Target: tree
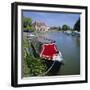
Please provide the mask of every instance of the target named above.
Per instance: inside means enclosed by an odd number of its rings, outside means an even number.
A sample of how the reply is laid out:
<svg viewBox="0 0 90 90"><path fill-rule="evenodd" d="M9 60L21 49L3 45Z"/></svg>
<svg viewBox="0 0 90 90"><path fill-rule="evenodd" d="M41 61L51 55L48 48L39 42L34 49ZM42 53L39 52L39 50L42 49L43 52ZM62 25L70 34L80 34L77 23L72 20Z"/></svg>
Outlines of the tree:
<svg viewBox="0 0 90 90"><path fill-rule="evenodd" d="M62 27L62 30L66 30L64 31L69 30L70 30L70 27L68 25L64 24Z"/></svg>
<svg viewBox="0 0 90 90"><path fill-rule="evenodd" d="M61 30L61 27L59 25L58 30Z"/></svg>
<svg viewBox="0 0 90 90"><path fill-rule="evenodd" d="M33 30L32 25L32 19L30 18L24 17L23 20L23 29L26 30Z"/></svg>
<svg viewBox="0 0 90 90"><path fill-rule="evenodd" d="M80 17L76 22L74 26L74 30L80 31Z"/></svg>

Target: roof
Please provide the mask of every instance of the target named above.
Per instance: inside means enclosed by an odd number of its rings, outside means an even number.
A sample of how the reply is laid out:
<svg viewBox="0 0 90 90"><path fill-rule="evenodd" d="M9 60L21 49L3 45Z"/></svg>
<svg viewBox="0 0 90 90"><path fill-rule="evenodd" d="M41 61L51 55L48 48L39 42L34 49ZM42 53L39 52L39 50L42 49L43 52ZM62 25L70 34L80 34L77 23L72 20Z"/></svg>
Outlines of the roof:
<svg viewBox="0 0 90 90"><path fill-rule="evenodd" d="M55 41L47 38L45 37L40 36L39 38L38 36L38 41L44 44L47 43L55 43Z"/></svg>
<svg viewBox="0 0 90 90"><path fill-rule="evenodd" d="M46 26L47 25L43 22L36 21L32 24L33 26L37 25L38 27L42 26Z"/></svg>
<svg viewBox="0 0 90 90"><path fill-rule="evenodd" d="M55 43L50 43L52 44L44 44L42 45L42 49L40 55L40 57L45 58L52 60L53 56L56 55L57 55L57 51L58 51L56 46Z"/></svg>

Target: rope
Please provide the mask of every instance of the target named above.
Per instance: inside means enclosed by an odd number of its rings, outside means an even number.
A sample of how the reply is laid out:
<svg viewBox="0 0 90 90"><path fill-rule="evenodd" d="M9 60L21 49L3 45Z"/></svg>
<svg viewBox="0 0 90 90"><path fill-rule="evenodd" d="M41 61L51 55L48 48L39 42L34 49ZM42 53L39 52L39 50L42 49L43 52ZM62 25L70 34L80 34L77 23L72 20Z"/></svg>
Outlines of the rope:
<svg viewBox="0 0 90 90"><path fill-rule="evenodd" d="M39 75L39 76L43 75L41 76L45 75L51 70L55 63L55 61L54 61L50 68L44 73ZM35 58L31 51L30 49L31 55L34 59Z"/></svg>
<svg viewBox="0 0 90 90"><path fill-rule="evenodd" d="M52 65L45 73L39 75L45 75L51 70L55 63L55 60Z"/></svg>

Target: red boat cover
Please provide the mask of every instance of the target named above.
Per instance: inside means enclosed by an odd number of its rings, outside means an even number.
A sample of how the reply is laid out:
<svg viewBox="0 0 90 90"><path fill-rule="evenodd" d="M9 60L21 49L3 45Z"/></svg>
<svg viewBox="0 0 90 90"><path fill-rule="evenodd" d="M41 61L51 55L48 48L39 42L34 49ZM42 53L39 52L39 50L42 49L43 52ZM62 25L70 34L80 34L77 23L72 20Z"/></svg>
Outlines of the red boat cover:
<svg viewBox="0 0 90 90"><path fill-rule="evenodd" d="M56 55L57 55L57 51L58 51L56 47L55 43L51 43L47 44L43 44L42 47L40 55L40 57L50 60L52 60L53 56Z"/></svg>

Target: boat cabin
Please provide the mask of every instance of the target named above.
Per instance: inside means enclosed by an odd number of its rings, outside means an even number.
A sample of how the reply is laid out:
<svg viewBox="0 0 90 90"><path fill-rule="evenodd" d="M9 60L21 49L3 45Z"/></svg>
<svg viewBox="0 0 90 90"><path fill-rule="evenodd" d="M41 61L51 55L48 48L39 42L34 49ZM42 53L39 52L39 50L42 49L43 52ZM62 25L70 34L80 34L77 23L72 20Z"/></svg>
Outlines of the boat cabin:
<svg viewBox="0 0 90 90"><path fill-rule="evenodd" d="M37 38L33 38L33 41L32 39L31 43L34 48L36 52L41 58L49 60L53 60L53 57L58 55L59 52L56 45L54 40L48 39L44 37L35 37Z"/></svg>

